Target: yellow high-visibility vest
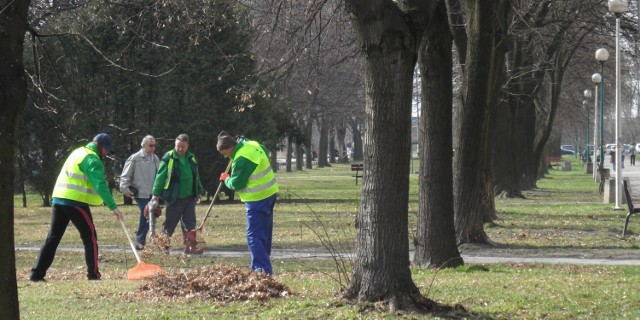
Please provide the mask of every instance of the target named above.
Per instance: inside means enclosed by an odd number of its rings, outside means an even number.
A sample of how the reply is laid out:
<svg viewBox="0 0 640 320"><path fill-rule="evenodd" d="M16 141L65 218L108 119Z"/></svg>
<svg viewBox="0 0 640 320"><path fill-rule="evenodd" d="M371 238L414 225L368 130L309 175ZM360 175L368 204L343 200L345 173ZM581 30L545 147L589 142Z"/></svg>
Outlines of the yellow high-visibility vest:
<svg viewBox="0 0 640 320"><path fill-rule="evenodd" d="M87 155L92 154L98 156L94 151L86 147L80 147L72 152L65 162L57 179L53 192L53 197L72 200L85 203L92 205L101 205L103 201L89 181L87 175L81 171L79 165L84 160Z"/></svg>
<svg viewBox="0 0 640 320"><path fill-rule="evenodd" d="M250 177L245 188L238 190L238 194L243 202L249 202L263 200L277 193L279 189L275 179L275 175L271 167L270 162L261 145L254 141L246 141L234 156L236 158L241 156L258 165Z"/></svg>

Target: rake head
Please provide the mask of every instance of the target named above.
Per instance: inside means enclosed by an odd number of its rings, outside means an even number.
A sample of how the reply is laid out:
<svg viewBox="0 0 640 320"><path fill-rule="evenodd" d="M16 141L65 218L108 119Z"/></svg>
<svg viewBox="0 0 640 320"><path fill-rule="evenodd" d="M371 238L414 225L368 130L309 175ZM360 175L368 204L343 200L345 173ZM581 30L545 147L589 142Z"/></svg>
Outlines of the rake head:
<svg viewBox="0 0 640 320"><path fill-rule="evenodd" d="M159 275L165 274L165 271L157 265L147 264L143 262L139 262L136 266L128 271L127 275L129 280L142 280L155 277Z"/></svg>

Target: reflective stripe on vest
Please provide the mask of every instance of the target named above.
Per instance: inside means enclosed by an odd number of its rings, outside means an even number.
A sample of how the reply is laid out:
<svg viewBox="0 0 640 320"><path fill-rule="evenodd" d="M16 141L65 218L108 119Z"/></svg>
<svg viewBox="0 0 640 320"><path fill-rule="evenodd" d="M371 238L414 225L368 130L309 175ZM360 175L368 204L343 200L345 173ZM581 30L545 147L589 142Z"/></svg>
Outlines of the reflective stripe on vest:
<svg viewBox="0 0 640 320"><path fill-rule="evenodd" d="M168 152L169 156L169 160L167 164L167 170L168 168L167 175L163 189L166 190L169 188L171 178L173 171L173 166L174 162L173 153L174 152L173 150Z"/></svg>
<svg viewBox="0 0 640 320"><path fill-rule="evenodd" d="M56 182L53 193L53 197L72 200L85 203L92 205L99 205L104 202L90 183L87 176L81 171L79 165L84 160L87 155L91 154L98 156L93 150L85 147L81 147L73 151L65 162Z"/></svg>
<svg viewBox="0 0 640 320"><path fill-rule="evenodd" d="M238 194L243 202L259 201L267 198L277 193L279 189L275 179L275 175L272 170L269 160L259 143L252 141L246 141L242 148L240 148L235 156L236 157L242 156L258 165L250 177L245 188L238 190Z"/></svg>

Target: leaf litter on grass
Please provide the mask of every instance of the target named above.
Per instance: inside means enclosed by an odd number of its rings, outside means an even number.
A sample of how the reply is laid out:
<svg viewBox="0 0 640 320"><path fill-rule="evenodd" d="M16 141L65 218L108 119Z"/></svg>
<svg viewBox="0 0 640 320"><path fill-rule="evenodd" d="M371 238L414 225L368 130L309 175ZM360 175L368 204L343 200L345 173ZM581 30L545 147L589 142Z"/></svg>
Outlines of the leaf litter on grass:
<svg viewBox="0 0 640 320"><path fill-rule="evenodd" d="M264 273L247 270L234 266L216 265L217 266L200 267L192 270L163 275L148 280L140 287L138 292L127 294L131 300L159 301L187 301L193 299L221 302L228 302L254 300L261 301L269 299L290 296L291 292L287 286L275 280L270 276Z"/></svg>

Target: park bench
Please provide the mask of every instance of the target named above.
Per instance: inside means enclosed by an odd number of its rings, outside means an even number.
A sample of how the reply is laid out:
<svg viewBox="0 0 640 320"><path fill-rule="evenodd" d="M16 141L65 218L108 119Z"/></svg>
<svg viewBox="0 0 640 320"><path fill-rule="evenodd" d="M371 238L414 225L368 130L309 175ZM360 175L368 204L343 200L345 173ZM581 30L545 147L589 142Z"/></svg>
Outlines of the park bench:
<svg viewBox="0 0 640 320"><path fill-rule="evenodd" d="M547 168L549 168L550 169L556 167L557 170L561 165L562 158L557 156L548 156L547 158L546 156Z"/></svg>
<svg viewBox="0 0 640 320"><path fill-rule="evenodd" d="M353 163L355 164L351 164L351 171L355 171L355 174L352 176L356 178L356 185L358 185L358 179L363 177L363 163Z"/></svg>
<svg viewBox="0 0 640 320"><path fill-rule="evenodd" d="M628 181L627 180L623 180L623 187L627 203L628 209L628 213L626 216L622 233L622 237L624 237L626 233L627 228L630 218L633 214L638 213L640 212L640 208L635 208L633 205L628 185Z"/></svg>

